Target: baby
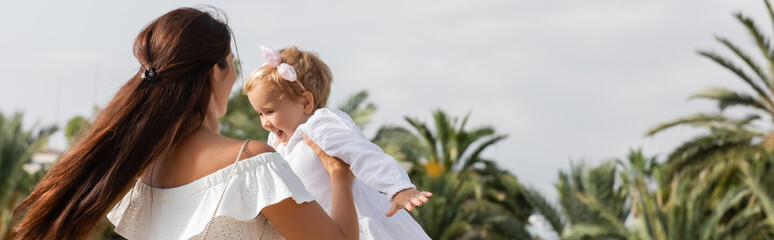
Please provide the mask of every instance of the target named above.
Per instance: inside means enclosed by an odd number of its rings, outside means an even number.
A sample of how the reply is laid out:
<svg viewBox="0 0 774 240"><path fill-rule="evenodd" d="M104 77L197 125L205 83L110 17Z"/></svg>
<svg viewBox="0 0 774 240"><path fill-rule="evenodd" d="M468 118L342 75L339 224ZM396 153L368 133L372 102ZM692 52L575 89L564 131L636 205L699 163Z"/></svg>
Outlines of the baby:
<svg viewBox="0 0 774 240"><path fill-rule="evenodd" d="M327 65L315 54L292 47L278 51L261 46L261 52L266 63L251 74L245 82L244 89L252 106L260 116L262 126L270 132L268 141L286 160L326 212L330 213L331 203L331 185L327 174L313 150L304 143L304 138L308 137L330 155L339 158L348 163L356 178L353 184L353 194L358 216L361 239L430 239L421 227L403 208L410 211L428 200L432 193L418 191L400 164L376 145L367 140L349 116L341 111L325 108L330 91L332 75Z"/></svg>

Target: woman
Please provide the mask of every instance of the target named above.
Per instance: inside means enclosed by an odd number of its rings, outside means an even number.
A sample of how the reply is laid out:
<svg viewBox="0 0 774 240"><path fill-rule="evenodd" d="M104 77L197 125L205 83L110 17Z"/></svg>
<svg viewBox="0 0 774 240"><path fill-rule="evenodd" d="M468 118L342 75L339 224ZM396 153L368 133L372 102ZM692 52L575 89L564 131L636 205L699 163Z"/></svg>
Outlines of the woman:
<svg viewBox="0 0 774 240"><path fill-rule="evenodd" d="M304 188L285 162L266 144L254 141L242 142L219 135L218 117L225 115L229 95L236 78L230 46L231 38L230 28L206 12L190 8L180 8L163 15L146 26L135 40L134 54L142 66L139 72L128 81L99 115L85 137L73 146L54 166L17 209L17 213L27 212L14 231L14 239L85 239L114 206L109 218L116 225L116 231L129 238L149 239L164 238L225 238L234 239L276 236L279 232L287 239L355 239L359 236L351 189L353 177L346 164L328 156L311 142L307 142L321 157L334 185L334 206L330 218Z"/></svg>

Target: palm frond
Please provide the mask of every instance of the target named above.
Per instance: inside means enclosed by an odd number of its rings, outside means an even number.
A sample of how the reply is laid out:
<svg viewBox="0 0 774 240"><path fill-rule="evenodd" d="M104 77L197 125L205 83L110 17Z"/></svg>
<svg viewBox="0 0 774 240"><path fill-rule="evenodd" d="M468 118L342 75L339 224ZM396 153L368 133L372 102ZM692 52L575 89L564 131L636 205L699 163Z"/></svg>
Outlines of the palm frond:
<svg viewBox="0 0 774 240"><path fill-rule="evenodd" d="M471 114L469 111L463 118L458 128L460 131L464 130Z"/></svg>
<svg viewBox="0 0 774 240"><path fill-rule="evenodd" d="M728 122L729 118L721 114L710 113L712 114L699 113L667 122L659 124L655 127L650 129L646 132L646 136L652 136L667 129L677 126L682 125L692 125L694 126L702 124L720 122Z"/></svg>
<svg viewBox="0 0 774 240"><path fill-rule="evenodd" d="M579 224L571 226L566 232L562 233L561 238L564 239L572 240L576 239L580 240L589 239L626 239L627 235L623 235L619 232L606 226L599 225L585 224Z"/></svg>
<svg viewBox="0 0 774 240"><path fill-rule="evenodd" d="M739 22L743 24L753 38L758 48L764 57L764 58L768 60L770 66L774 67L774 53L771 46L768 38L758 28L752 19L749 18L740 13L737 13L733 15ZM773 68L769 70L774 70ZM768 9L771 11L771 8Z"/></svg>
<svg viewBox="0 0 774 240"><path fill-rule="evenodd" d="M716 40L723 44L733 52L741 59L746 63L749 68L753 70L753 71L759 78L758 80L768 87L768 89L772 89L772 85L771 80L761 68L758 64L753 61L749 55L745 53L737 46L726 39L719 36L715 36Z"/></svg>
<svg viewBox="0 0 774 240"><path fill-rule="evenodd" d="M751 78L739 67L730 60L727 59L710 51L699 51L699 54L708 58L719 64L735 74L751 87L757 94L760 98L766 100L769 105L773 105L769 94Z"/></svg>
<svg viewBox="0 0 774 240"><path fill-rule="evenodd" d="M749 189L738 187L733 190L728 192L727 192L723 198L712 213L711 215L703 225L701 229L701 239L711 239L721 221L722 217L726 216L728 212L733 208L738 206L741 202L749 197L750 193Z"/></svg>
<svg viewBox="0 0 774 240"><path fill-rule="evenodd" d="M665 163L665 176L669 178L678 171L683 172L698 172L706 166L710 166L717 161L724 161L734 154L745 152L749 149L753 139L760 136L755 133L745 132L721 131L716 131L708 134L699 136L685 142L669 154Z"/></svg>
<svg viewBox="0 0 774 240"><path fill-rule="evenodd" d="M609 226L616 229L615 232L623 233L628 231L622 229L620 225L626 217L630 210L627 198L628 194L628 190L619 183L616 182L616 171L614 165L610 162L606 162L596 167L588 168L583 163L571 165L569 174L561 170L559 174L559 181L556 185L559 195L559 202L565 215L567 223L571 226L580 224L591 225Z"/></svg>
<svg viewBox="0 0 774 240"><path fill-rule="evenodd" d="M709 99L718 101L718 106L721 111L731 106L735 106L736 105L752 107L768 113L769 109L766 104L751 96L745 93L741 92L736 92L732 90L722 87L713 87L711 88L705 89L695 94L690 97L691 99L700 98Z"/></svg>
<svg viewBox="0 0 774 240"><path fill-rule="evenodd" d="M769 0L764 0L764 4L766 5L766 9L768 10L769 16L772 22L772 23L774 27L774 10L771 5Z"/></svg>
<svg viewBox="0 0 774 240"><path fill-rule="evenodd" d="M338 109L347 114L350 115L354 114L357 109L364 103L368 96L368 92L366 90L362 90L350 96L347 99L338 106Z"/></svg>
<svg viewBox="0 0 774 240"><path fill-rule="evenodd" d="M457 148L460 154L456 159L461 159L462 155L469 152L468 149L471 145L485 137L495 134L494 128L486 126L488 127L480 127L469 131L464 129L465 128L460 128L457 133L457 141L456 139Z"/></svg>
<svg viewBox="0 0 774 240"><path fill-rule="evenodd" d="M376 106L372 103L365 103L368 97L368 93L365 89L352 95L348 98L343 103L339 105L338 109L346 113L351 117L358 127L362 129L370 122L373 114L376 110Z"/></svg>
<svg viewBox="0 0 774 240"><path fill-rule="evenodd" d="M418 120L409 117L405 117L405 119L419 134L427 145L429 150L432 152L431 156L438 156L438 152L436 142L436 138L426 125L422 122ZM440 159L428 159L428 161L440 161Z"/></svg>
<svg viewBox="0 0 774 240"><path fill-rule="evenodd" d="M437 139L439 141L442 155L440 155L443 164L446 169L450 169L455 156L452 156L452 140L451 136L455 135L455 130L453 124L442 110L435 110L433 114Z"/></svg>
<svg viewBox="0 0 774 240"><path fill-rule="evenodd" d="M556 233L560 235L564 230L565 224L561 216L561 213L559 209L549 202L536 190L532 188L525 188L523 192L526 199L529 204L548 221L552 228Z"/></svg>
<svg viewBox="0 0 774 240"><path fill-rule="evenodd" d="M480 161L480 154L485 150L496 143L507 138L508 135L499 135L491 138L485 141L476 147L473 151L470 156L465 159L466 160L460 162L462 169L466 169L470 167L474 164Z"/></svg>
<svg viewBox="0 0 774 240"><path fill-rule="evenodd" d="M430 153L425 151L424 143L415 135L408 130L400 126L384 125L377 130L377 132L371 141L383 148L385 152L393 156L396 160L401 161L410 162L416 165L420 164L419 160L424 157L427 157Z"/></svg>
<svg viewBox="0 0 774 240"><path fill-rule="evenodd" d="M757 203L761 206L766 217L766 221L770 227L774 227L774 203L773 203L770 195L760 186L749 168L749 164L745 162L741 162L739 168L744 176L744 182L757 199Z"/></svg>

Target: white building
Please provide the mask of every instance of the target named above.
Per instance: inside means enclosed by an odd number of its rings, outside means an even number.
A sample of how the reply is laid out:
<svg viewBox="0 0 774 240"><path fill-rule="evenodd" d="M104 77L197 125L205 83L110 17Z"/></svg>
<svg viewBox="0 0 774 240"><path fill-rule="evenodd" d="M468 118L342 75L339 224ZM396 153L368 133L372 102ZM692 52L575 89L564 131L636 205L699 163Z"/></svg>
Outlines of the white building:
<svg viewBox="0 0 774 240"><path fill-rule="evenodd" d="M33 155L30 163L24 164L23 169L29 173L33 173L38 171L42 169L47 166L51 166L55 162L58 160L62 153L61 151L53 149L47 148L33 154Z"/></svg>

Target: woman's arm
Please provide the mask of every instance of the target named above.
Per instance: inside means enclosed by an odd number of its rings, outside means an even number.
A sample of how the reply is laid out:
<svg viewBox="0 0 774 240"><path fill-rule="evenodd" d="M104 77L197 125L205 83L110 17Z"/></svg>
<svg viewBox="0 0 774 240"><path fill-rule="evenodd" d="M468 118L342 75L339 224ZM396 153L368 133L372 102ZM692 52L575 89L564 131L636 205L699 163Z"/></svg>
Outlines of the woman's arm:
<svg viewBox="0 0 774 240"><path fill-rule="evenodd" d="M327 214L317 202L311 202L299 204L289 198L265 208L261 211L282 235L287 239L359 239L359 229L352 191L354 176L349 169L349 165L337 158L332 157L327 154L318 146L304 135L305 142L315 151L330 175L332 187L332 201L331 216Z"/></svg>

